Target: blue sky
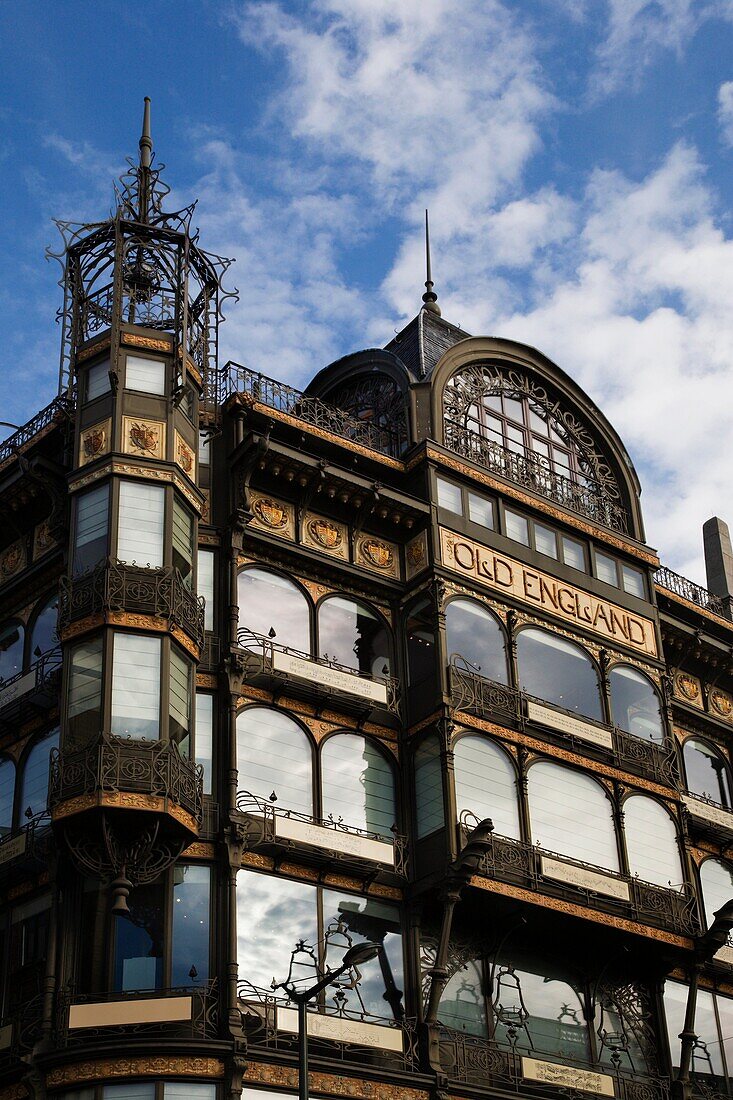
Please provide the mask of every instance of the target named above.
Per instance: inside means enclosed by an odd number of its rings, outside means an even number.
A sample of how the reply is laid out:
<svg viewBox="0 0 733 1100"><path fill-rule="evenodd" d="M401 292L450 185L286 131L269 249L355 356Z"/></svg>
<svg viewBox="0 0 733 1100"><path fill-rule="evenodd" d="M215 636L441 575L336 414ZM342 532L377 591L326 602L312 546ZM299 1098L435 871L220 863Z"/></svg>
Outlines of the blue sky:
<svg viewBox="0 0 733 1100"><path fill-rule="evenodd" d="M0 317L6 345L6 367L0 376L0 418L21 423L55 394L58 363L58 273L42 256L57 235L50 219L100 220L110 209L112 180L136 151L143 95L152 96L155 149L178 204L197 198L203 246L236 258L232 278L242 293L223 330L223 354L299 386L326 363L352 349L383 344L418 309L423 280L422 209L430 206L434 272L444 316L472 332L506 336L539 347L582 384L616 425L640 473L648 539L671 567L703 582L700 526L713 513L733 522L729 456L733 427L733 0L314 0L226 3L197 0L153 0L124 8L101 0L10 3L0 4L0 189Z"/></svg>

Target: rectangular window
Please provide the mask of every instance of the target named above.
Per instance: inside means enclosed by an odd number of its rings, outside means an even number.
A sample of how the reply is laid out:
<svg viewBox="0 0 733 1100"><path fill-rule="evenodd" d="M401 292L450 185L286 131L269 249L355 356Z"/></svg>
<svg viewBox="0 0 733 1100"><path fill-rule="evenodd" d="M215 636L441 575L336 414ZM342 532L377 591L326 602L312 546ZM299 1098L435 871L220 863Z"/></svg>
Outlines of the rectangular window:
<svg viewBox="0 0 733 1100"><path fill-rule="evenodd" d="M165 924L165 884L162 878L151 884L137 885L128 898L129 919L114 919L113 926L114 948L114 991L150 990L163 987L164 944L167 938L164 934Z"/></svg>
<svg viewBox="0 0 733 1100"><path fill-rule="evenodd" d="M181 574L184 579L190 578L192 569L193 551L193 516L175 497L173 508L173 565Z"/></svg>
<svg viewBox="0 0 733 1100"><path fill-rule="evenodd" d="M438 506L447 510L455 514L462 515L463 513L461 490L459 486L442 478L437 477L437 488Z"/></svg>
<svg viewBox="0 0 733 1100"><path fill-rule="evenodd" d="M171 647L169 693L169 740L177 744L182 755L187 757L190 755L191 663L179 653L176 648Z"/></svg>
<svg viewBox="0 0 733 1100"><path fill-rule="evenodd" d="M568 536L562 535L562 542L563 561L568 566L582 571L586 571L585 556L585 552L583 543Z"/></svg>
<svg viewBox="0 0 733 1100"><path fill-rule="evenodd" d="M101 396L110 391L111 387L109 375L110 367L110 360L105 360L88 368L86 383L86 400L89 402Z"/></svg>
<svg viewBox="0 0 733 1100"><path fill-rule="evenodd" d="M210 458L211 436L209 432L205 431L199 431L198 436L198 456L200 465L210 465Z"/></svg>
<svg viewBox="0 0 733 1100"><path fill-rule="evenodd" d="M212 794L213 738L213 710L214 696L209 694L196 693L195 728L195 762L203 766L203 794Z"/></svg>
<svg viewBox="0 0 733 1100"><path fill-rule="evenodd" d="M557 548L556 535L554 530L539 523L535 522L534 527L535 547L538 552L553 558L557 558Z"/></svg>
<svg viewBox="0 0 733 1100"><path fill-rule="evenodd" d="M601 580L610 585L618 587L616 560L609 556L598 551L595 552L596 576Z"/></svg>
<svg viewBox="0 0 733 1100"><path fill-rule="evenodd" d="M622 564L623 587L626 592L640 598L645 598L645 593L644 576L642 572L634 567L624 564Z"/></svg>
<svg viewBox="0 0 733 1100"><path fill-rule="evenodd" d="M194 983L205 983L209 977L210 867L194 864L190 865L177 865L173 867L172 908L171 988L190 986Z"/></svg>
<svg viewBox="0 0 733 1100"><path fill-rule="evenodd" d="M528 522L526 518L505 508L504 512L506 536L514 541L521 543L526 546L529 546L529 539Z"/></svg>
<svg viewBox="0 0 733 1100"><path fill-rule="evenodd" d="M161 639L135 634L115 633L113 651L112 710L111 733L117 736L139 739L158 739L160 730L160 683Z"/></svg>
<svg viewBox="0 0 733 1100"><path fill-rule="evenodd" d="M199 595L205 598L205 610L204 629L211 632L214 628L214 553L210 551L199 550L197 562L197 590Z"/></svg>
<svg viewBox="0 0 733 1100"><path fill-rule="evenodd" d="M80 747L92 741L100 732L100 723L103 655L102 637L73 646L70 654L67 702L67 743L70 748Z"/></svg>
<svg viewBox="0 0 733 1100"><path fill-rule="evenodd" d="M121 481L120 486L117 559L121 561L145 567L160 568L163 564L164 518L165 514L165 488L132 481Z"/></svg>
<svg viewBox="0 0 733 1100"><path fill-rule="evenodd" d="M469 519L473 522L490 529L494 527L493 505L491 500L470 491L468 493L468 503Z"/></svg>
<svg viewBox="0 0 733 1100"><path fill-rule="evenodd" d="M73 573L77 575L96 565L107 556L108 548L108 532L109 486L105 484L80 495L76 499L76 512L73 563Z"/></svg>
<svg viewBox="0 0 733 1100"><path fill-rule="evenodd" d="M165 395L166 391L165 380L166 366L163 361L135 355L126 355L126 389L158 395Z"/></svg>

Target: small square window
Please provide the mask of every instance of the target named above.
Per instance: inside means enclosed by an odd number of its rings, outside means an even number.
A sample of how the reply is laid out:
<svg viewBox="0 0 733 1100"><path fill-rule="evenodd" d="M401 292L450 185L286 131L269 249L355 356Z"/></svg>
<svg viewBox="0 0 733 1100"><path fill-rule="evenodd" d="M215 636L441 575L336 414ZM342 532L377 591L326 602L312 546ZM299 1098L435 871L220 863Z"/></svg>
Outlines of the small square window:
<svg viewBox="0 0 733 1100"><path fill-rule="evenodd" d="M109 375L110 365L110 360L105 360L90 367L87 372L86 397L86 401L91 401L101 396L110 391L111 387Z"/></svg>
<svg viewBox="0 0 733 1100"><path fill-rule="evenodd" d="M493 505L491 500L469 491L468 496L468 502L469 518L471 521L487 528L493 529L494 525Z"/></svg>
<svg viewBox="0 0 733 1100"><path fill-rule="evenodd" d="M586 571L586 565L584 547L583 543L568 536L562 535L562 544L563 560L565 564L571 567L582 571Z"/></svg>
<svg viewBox="0 0 733 1100"><path fill-rule="evenodd" d="M126 361L126 389L158 395L165 395L166 389L165 382L166 366L163 361L140 356L128 355Z"/></svg>
<svg viewBox="0 0 733 1100"><path fill-rule="evenodd" d="M553 558L557 558L557 545L555 531L539 523L534 523L535 547L538 552Z"/></svg>
<svg viewBox="0 0 733 1100"><path fill-rule="evenodd" d="M596 572L596 576L601 580L608 584L618 587L618 582L616 562L614 558L597 551L595 554Z"/></svg>
<svg viewBox="0 0 733 1100"><path fill-rule="evenodd" d="M504 515L505 521L506 536L511 539L527 546L529 545L528 520L524 517L505 509Z"/></svg>
<svg viewBox="0 0 733 1100"><path fill-rule="evenodd" d="M438 477L437 480L438 502L438 506L459 515L463 515L461 488L455 484Z"/></svg>
<svg viewBox="0 0 733 1100"><path fill-rule="evenodd" d="M622 564L623 587L626 592L640 598L645 598L645 589L643 573L639 570L626 564Z"/></svg>

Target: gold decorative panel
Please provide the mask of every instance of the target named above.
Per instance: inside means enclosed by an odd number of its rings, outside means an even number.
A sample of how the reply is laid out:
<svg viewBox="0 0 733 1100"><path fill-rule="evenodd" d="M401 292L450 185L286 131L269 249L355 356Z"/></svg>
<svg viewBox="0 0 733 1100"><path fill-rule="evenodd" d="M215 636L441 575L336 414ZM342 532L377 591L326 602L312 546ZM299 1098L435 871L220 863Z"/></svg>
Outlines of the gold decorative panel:
<svg viewBox="0 0 733 1100"><path fill-rule="evenodd" d="M302 544L339 558L343 560L348 560L349 554L349 540L348 529L345 525L315 514L307 513L302 523L301 540Z"/></svg>
<svg viewBox="0 0 733 1100"><path fill-rule="evenodd" d="M728 693L717 687L709 688L708 695L709 711L716 717L728 722L733 723L733 697Z"/></svg>
<svg viewBox="0 0 733 1100"><path fill-rule="evenodd" d="M33 546L33 559L35 560L43 556L57 544L57 540L52 536L50 526L49 520L45 520L37 526L34 531Z"/></svg>
<svg viewBox="0 0 733 1100"><path fill-rule="evenodd" d="M196 459L195 452L177 430L175 432L175 462L194 482L196 477Z"/></svg>
<svg viewBox="0 0 733 1100"><path fill-rule="evenodd" d="M405 549L405 561L406 577L409 580L425 569L428 563L428 556L427 533L423 532L408 543Z"/></svg>
<svg viewBox="0 0 733 1100"><path fill-rule="evenodd" d="M111 445L111 420L107 419L83 430L80 435L78 462L79 468L109 453Z"/></svg>
<svg viewBox="0 0 733 1100"><path fill-rule="evenodd" d="M399 552L397 546L371 535L361 535L357 540L355 551L355 560L357 564L387 576L399 577Z"/></svg>
<svg viewBox="0 0 733 1100"><path fill-rule="evenodd" d="M26 556L24 542L23 540L17 540L3 551L0 557L0 584L5 582L18 573L24 568L26 561Z"/></svg>
<svg viewBox="0 0 733 1100"><path fill-rule="evenodd" d="M699 679L685 671L679 670L675 670L673 677L673 685L674 695L685 702L693 706L703 709L703 701L701 683Z"/></svg>
<svg viewBox="0 0 733 1100"><path fill-rule="evenodd" d="M166 426L164 422L124 416L123 421L123 445L122 449L124 453L148 458L165 459L165 440Z"/></svg>
<svg viewBox="0 0 733 1100"><path fill-rule="evenodd" d="M251 501L252 518L247 526L254 528L292 540L295 536L295 522L293 505L264 494L252 494Z"/></svg>

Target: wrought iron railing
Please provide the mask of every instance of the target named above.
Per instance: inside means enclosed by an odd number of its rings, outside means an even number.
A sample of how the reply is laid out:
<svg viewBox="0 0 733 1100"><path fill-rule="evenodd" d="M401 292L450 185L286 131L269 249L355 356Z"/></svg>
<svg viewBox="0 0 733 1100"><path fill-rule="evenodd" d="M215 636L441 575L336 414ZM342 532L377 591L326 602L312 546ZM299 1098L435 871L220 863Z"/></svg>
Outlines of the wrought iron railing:
<svg viewBox="0 0 733 1100"><path fill-rule="evenodd" d="M18 1062L33 1049L41 1034L43 1006L43 994L39 994L24 1000L0 1018L0 1036L7 1037L0 1050L0 1067L6 1067L9 1063Z"/></svg>
<svg viewBox="0 0 733 1100"><path fill-rule="evenodd" d="M64 632L73 622L104 611L116 611L149 615L162 618L184 630L200 648L204 639L204 601L191 590L177 568L145 568L105 559L89 571L78 576L61 577L59 604L59 629Z"/></svg>
<svg viewBox="0 0 733 1100"><path fill-rule="evenodd" d="M716 596L700 585L662 565L654 574L654 581L656 586L665 589L702 608L730 619L730 609L729 602L722 597Z"/></svg>
<svg viewBox="0 0 733 1100"><path fill-rule="evenodd" d="M485 1038L475 1037L438 1024L438 1045L441 1068L450 1081L519 1093L523 1096L548 1095L586 1095L582 1082L583 1074L600 1074L612 1078L616 1100L668 1100L670 1093L669 1079L657 1075L646 1075L602 1064L591 1064L574 1060L559 1054L555 1056L531 1049L523 1050ZM565 1079L558 1073L556 1083L545 1084L525 1078L523 1074L522 1055L567 1068ZM572 1086L574 1074L578 1083Z"/></svg>
<svg viewBox="0 0 733 1100"><path fill-rule="evenodd" d="M73 411L74 405L70 399L62 396L56 398L29 421L15 432L0 443L0 465L15 455L41 431L52 424L69 418Z"/></svg>
<svg viewBox="0 0 733 1100"><path fill-rule="evenodd" d="M276 380L232 362L228 364L228 393L243 396L248 400L268 407L350 442L356 443L382 454L392 455L394 448L392 434L379 428L317 398L306 394Z"/></svg>
<svg viewBox="0 0 733 1100"><path fill-rule="evenodd" d="M254 848L274 843L278 837L277 819L302 823L306 826L316 826L345 836L393 845L394 873L403 876L407 875L408 839L393 827L387 835L350 825L341 818L335 819L330 815L321 819L275 805L266 798L243 791L238 793L236 809L244 818L244 831L247 848ZM329 849L329 857L338 860L370 862L369 856L359 856L357 851L345 852ZM298 840L282 838L278 841L285 847L298 847Z"/></svg>
<svg viewBox="0 0 733 1100"><path fill-rule="evenodd" d="M11 706L20 702L31 693L35 695L41 691L55 687L60 677L62 662L62 655L60 647L56 647L42 654L31 668L5 680L0 679L0 711L4 711Z"/></svg>
<svg viewBox="0 0 733 1100"><path fill-rule="evenodd" d="M309 1025L309 1049L312 1055L349 1062L383 1064L388 1067L415 1071L419 1070L419 1052L416 1020L405 1017L399 1019L380 1017L364 1011L349 1011L349 1001L337 990L332 999L309 1010L309 1017L329 1017L335 1021L343 1021L343 1037L325 1038L318 1036L315 1026ZM250 1049L261 1049L293 1054L297 1049L297 1034L278 1028L278 1011L294 1009L287 998L253 985L246 980L238 982L239 1004ZM349 1027L350 1023L375 1025L390 1033L398 1032L401 1038L401 1050L394 1050L395 1044L387 1044L383 1047L359 1042Z"/></svg>
<svg viewBox="0 0 733 1100"><path fill-rule="evenodd" d="M127 1041L133 1036L160 1036L196 1039L211 1039L217 1037L219 1022L219 993L216 978L196 985L152 990L127 990L123 992L78 995L68 988L60 989L57 1001L57 1019L56 1038L58 1046L63 1047L76 1043L85 1044L100 1038ZM177 998L190 996L192 1001L191 1020L160 1021L77 1028L70 1028L70 1009L74 1006L91 1006L115 1003L124 1004L134 1000Z"/></svg>
<svg viewBox="0 0 733 1100"><path fill-rule="evenodd" d="M317 658L308 653L275 643L272 639L242 627L237 634L237 644L242 660L245 677L256 677L264 674L293 683L293 672L279 671L276 667L276 654L294 658L306 668L310 667L315 673L306 680L312 689L342 698L346 694L350 694L343 680L336 684L329 684L326 677L319 677L316 670L330 670L363 682L366 686L364 695L354 692L353 698L362 702L367 706L383 706L391 713L399 716L400 704L400 684L397 678L389 676L373 676L327 658ZM366 687L370 684L383 686L386 692L385 704L370 699Z"/></svg>
<svg viewBox="0 0 733 1100"><path fill-rule="evenodd" d="M628 514L620 501L610 496L604 487L585 475L580 483L547 468L541 456L529 452L520 454L510 451L478 433L451 420L445 420L444 425L444 444L446 448L492 471L512 483L528 489L600 524L622 533L628 533L629 525Z"/></svg>
<svg viewBox="0 0 733 1100"><path fill-rule="evenodd" d="M451 701L456 710L495 720L507 722L522 729L527 727L526 709L527 701L539 703L545 710L557 712L559 719L564 715L584 721L581 716L560 709L508 686L491 681L465 666L462 658L454 658L449 667ZM676 748L670 738L659 744L636 736L611 725L596 722L591 724L610 734L611 744L609 748L575 735L560 727L553 731L580 753L587 753L589 749L607 754L616 766L676 788L680 785L680 772Z"/></svg>
<svg viewBox="0 0 733 1100"><path fill-rule="evenodd" d="M38 863L46 863L49 853L50 835L49 831L50 817L48 811L44 809L23 822L24 823L0 836L0 879L6 878L20 861L34 861Z"/></svg>
<svg viewBox="0 0 733 1100"><path fill-rule="evenodd" d="M517 883L540 894L556 894L598 911L619 913L640 923L662 928L681 935L694 936L700 932L697 902L692 886L685 884L679 889L664 887L580 861L524 842L492 834L485 838L485 848L476 863L475 873L496 881ZM542 857L550 859L568 868L568 877L575 876L572 884L542 873ZM613 893L604 893L582 883L585 872L589 881L596 881L600 875L614 885L617 894L628 888L628 900ZM459 825L460 840L464 844L472 827L467 819Z"/></svg>
<svg viewBox="0 0 733 1100"><path fill-rule="evenodd" d="M119 738L103 733L96 742L76 752L65 753L55 748L50 754L49 807L53 810L56 806L80 795L104 792L130 792L162 797L186 810L200 824L202 817L202 766L180 755L177 745L166 741L144 741Z"/></svg>

